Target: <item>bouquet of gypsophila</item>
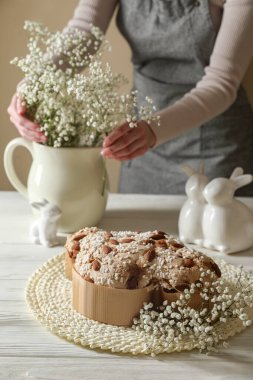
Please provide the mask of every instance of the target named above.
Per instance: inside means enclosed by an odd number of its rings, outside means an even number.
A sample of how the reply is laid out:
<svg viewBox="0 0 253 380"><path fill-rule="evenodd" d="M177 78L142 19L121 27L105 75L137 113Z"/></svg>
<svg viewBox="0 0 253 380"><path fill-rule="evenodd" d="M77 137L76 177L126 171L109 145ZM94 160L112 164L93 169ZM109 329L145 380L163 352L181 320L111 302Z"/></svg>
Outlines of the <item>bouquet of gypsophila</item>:
<svg viewBox="0 0 253 380"><path fill-rule="evenodd" d="M54 147L94 147L101 146L104 137L123 121L129 122L130 127L136 127L137 95L135 91L130 94L123 94L118 91L128 81L120 74L114 74L109 64L103 64L101 58L104 51L111 48L101 32L97 27L92 27L89 34L74 28L65 33L61 32L52 33L46 27L39 23L26 21L24 29L30 32L28 47L29 53L23 58L15 58L11 63L15 64L23 71L25 78L18 87L17 91L19 96L25 103L27 117L41 126L41 130L47 137L46 145ZM146 105L141 107L138 111L139 118L149 123L153 121L159 122L158 116L153 116L154 108L151 99L147 98Z"/></svg>
<svg viewBox="0 0 253 380"><path fill-rule="evenodd" d="M139 318L134 318L133 323L133 327L146 342L147 346L153 356L162 352L180 351L184 349L190 350L195 348L202 352L215 352L221 347L228 347L227 337L234 335L237 332L251 325L253 320L253 280L252 273L246 271L241 267L235 268L224 261L220 261L219 266L222 270L222 276L218 278L214 272L210 270L200 270L200 279L195 283L189 284L185 284L185 289L180 294L175 287L174 289L179 297L175 297L175 302L164 301L162 306L155 307L152 303L147 304L141 309ZM197 295L201 301L199 306L195 308L189 304L190 300L193 295Z"/></svg>

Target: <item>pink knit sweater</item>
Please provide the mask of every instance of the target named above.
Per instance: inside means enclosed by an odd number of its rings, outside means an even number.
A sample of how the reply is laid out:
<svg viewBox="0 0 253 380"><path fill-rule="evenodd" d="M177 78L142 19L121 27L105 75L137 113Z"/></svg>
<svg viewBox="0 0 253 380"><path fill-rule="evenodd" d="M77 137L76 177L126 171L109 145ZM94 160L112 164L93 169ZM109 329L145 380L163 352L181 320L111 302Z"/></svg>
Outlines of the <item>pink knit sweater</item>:
<svg viewBox="0 0 253 380"><path fill-rule="evenodd" d="M253 56L253 0L209 0L211 14L215 28L218 32L217 38L215 44L210 60L209 66L205 67L205 74L201 80L197 83L196 87L172 105L158 112L160 116L161 120L160 126L153 126L157 139L157 145L176 137L196 127L200 126L217 115L223 112L234 102L238 88ZM69 21L68 26L72 26L80 28L84 30L89 30L91 24L98 26L105 32L119 0L80 0L79 4L75 10L73 18ZM152 94L148 94L152 99Z"/></svg>

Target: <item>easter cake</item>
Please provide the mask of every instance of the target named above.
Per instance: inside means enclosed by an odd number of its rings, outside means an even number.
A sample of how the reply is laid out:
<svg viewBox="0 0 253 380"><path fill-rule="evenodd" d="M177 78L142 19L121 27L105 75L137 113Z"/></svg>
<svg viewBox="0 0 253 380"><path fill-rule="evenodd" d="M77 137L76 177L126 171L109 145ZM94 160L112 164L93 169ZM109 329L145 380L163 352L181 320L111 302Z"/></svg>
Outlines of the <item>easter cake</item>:
<svg viewBox="0 0 253 380"><path fill-rule="evenodd" d="M203 272L205 272L205 281L211 281L221 276L219 266L209 257L187 247L170 235L161 231L136 232L132 231L105 231L96 227L83 229L68 237L66 244L66 276L72 280L72 303L75 310L91 319L110 324L128 326L132 324L133 317L137 316L144 302L152 302L158 305L165 300L170 303L180 298L180 296L186 289L191 290L192 286L199 283ZM189 305L193 308L200 308L203 302L198 291L189 296Z"/></svg>

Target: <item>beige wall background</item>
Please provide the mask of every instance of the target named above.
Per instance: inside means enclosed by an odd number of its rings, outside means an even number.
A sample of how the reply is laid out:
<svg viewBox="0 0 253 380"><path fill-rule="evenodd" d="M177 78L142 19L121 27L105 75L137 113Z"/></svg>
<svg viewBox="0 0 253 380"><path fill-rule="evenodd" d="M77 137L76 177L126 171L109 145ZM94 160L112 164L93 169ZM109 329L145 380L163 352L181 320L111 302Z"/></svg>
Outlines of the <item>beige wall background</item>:
<svg viewBox="0 0 253 380"><path fill-rule="evenodd" d="M0 44L1 48L0 61L0 154L1 158L0 163L0 190L11 190L12 188L5 174L2 160L4 149L8 142L19 135L10 121L6 110L17 85L21 78L21 74L17 68L9 64L10 60L16 56L21 56L26 54L27 35L23 30L23 25L25 20L36 20L44 23L52 30L60 30L64 27L71 16L78 0L0 0ZM112 47L112 53L106 57L116 72L122 72L129 80L129 89L131 86L131 75L130 52L127 44L117 31L115 24L115 19L113 19L107 33L107 37L111 43ZM16 167L21 179L26 182L27 175L31 159L28 153L21 148L16 151L14 159ZM108 159L107 163L111 187L111 191L117 191L119 164ZM253 63L247 72L244 83L253 105Z"/></svg>

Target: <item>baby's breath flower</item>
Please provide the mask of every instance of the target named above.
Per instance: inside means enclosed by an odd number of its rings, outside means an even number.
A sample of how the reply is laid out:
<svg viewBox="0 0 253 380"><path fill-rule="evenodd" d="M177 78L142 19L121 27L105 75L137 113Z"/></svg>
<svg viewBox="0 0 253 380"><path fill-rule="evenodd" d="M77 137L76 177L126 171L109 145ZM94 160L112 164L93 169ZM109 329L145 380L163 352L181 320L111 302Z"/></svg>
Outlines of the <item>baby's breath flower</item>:
<svg viewBox="0 0 253 380"><path fill-rule="evenodd" d="M198 348L200 352L216 352L219 346L228 347L228 343L222 340L221 336L216 332L215 327L224 324L229 323L230 320L237 319L243 326L247 327L251 325L252 321L249 317L248 309L252 307L253 301L253 285L252 276L246 272L241 268L238 268L236 283L229 283L228 279L224 277L210 281L205 280L208 274L212 275L212 271L202 271L200 280L188 289L181 293L180 300L173 302L164 301L162 305L158 308L149 303L144 306L140 313L139 319L135 318L133 327L139 332L150 335L159 340L159 344L166 347L172 344L177 344L185 338L187 342L191 341L193 347ZM203 305L197 311L188 305L190 299L196 291L202 297Z"/></svg>
<svg viewBox="0 0 253 380"><path fill-rule="evenodd" d="M16 65L23 71L25 78L18 87L17 92L26 106L27 117L39 124L43 133L47 136L47 145L55 147L82 146L102 146L103 139L116 127L126 119L132 129L136 126L137 119L142 119L148 122L159 122L158 117L153 115L153 105L151 100L147 99L146 104L141 106L137 112L137 94L135 90L130 94L120 94L119 89L128 81L120 74L114 74L109 63L102 64L102 52L109 49L109 45L99 28L91 26L89 35L75 28L71 28L64 32L50 32L46 27L39 23L26 21L24 27L30 34L28 45L28 54L23 58L15 58L10 62Z"/></svg>

